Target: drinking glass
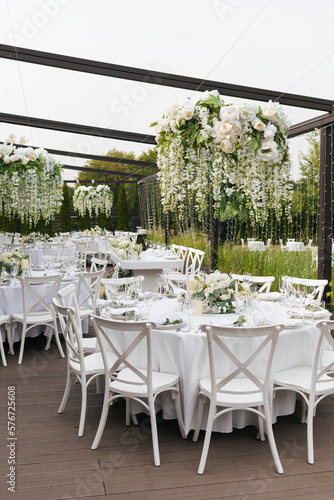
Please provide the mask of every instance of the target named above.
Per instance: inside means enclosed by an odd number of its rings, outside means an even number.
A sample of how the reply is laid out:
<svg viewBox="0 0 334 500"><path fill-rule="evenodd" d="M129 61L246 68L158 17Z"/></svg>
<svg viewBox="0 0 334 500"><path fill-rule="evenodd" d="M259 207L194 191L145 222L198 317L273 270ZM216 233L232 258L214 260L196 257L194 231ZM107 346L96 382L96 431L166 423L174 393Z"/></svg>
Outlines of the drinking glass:
<svg viewBox="0 0 334 500"><path fill-rule="evenodd" d="M154 298L154 296L153 289L147 288L145 292L145 301L149 312L148 319L152 318L151 317L151 308L153 304Z"/></svg>
<svg viewBox="0 0 334 500"><path fill-rule="evenodd" d="M11 280L11 285L16 286L18 281L16 277L18 273L18 264L13 264L11 267L11 274L13 278L13 280Z"/></svg>

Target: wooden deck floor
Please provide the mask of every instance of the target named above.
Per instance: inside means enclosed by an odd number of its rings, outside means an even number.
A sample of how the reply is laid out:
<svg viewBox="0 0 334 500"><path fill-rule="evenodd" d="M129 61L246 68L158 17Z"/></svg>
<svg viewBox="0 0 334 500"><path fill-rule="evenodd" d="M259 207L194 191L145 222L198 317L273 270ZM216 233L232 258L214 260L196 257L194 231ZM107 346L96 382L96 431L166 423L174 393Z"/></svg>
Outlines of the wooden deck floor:
<svg viewBox="0 0 334 500"><path fill-rule="evenodd" d="M84 437L77 438L80 402L80 386L73 383L70 399L64 414L56 414L64 390L65 373L65 360L60 358L54 345L50 351L43 351L45 341L42 336L35 339L27 339L23 365L17 366L17 357L8 356L8 367L0 367L0 374L1 472L0 499L43 500L73 499L102 500L106 499L129 500L178 499L186 500L233 499L237 500L298 499L334 499L334 400L329 398L320 405L315 422L315 465L308 465L306 458L306 426L299 423L297 414L279 418L274 430L285 474L279 476L275 470L267 442L263 443L256 440L256 430L251 427L228 434L213 434L205 475L199 476L197 470L203 442L203 432L196 444L189 435L187 440L182 440L175 421L160 421L158 426L161 458L161 467L153 466L152 448L147 418L142 416L139 427L125 427L124 406L120 403L110 408L109 417L100 447L96 450L90 449L98 423L102 404L102 396L96 394L94 384L89 391L88 410ZM7 484L9 469L7 461L9 456L7 422L7 386L16 386L16 493L12 497Z"/></svg>

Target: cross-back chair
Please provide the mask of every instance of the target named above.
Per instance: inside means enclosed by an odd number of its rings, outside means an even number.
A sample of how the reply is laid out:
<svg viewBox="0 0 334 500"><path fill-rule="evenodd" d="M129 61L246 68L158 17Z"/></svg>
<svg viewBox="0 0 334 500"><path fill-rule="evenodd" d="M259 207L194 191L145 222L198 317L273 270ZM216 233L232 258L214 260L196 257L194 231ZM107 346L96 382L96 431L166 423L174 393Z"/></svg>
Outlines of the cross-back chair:
<svg viewBox="0 0 334 500"><path fill-rule="evenodd" d="M201 331L206 332L210 367L210 376L200 380L198 419L193 439L197 441L201 426L203 411L203 406L208 399L210 405L202 453L198 470L198 474L203 474L207 459L214 421L219 417L235 410L246 410L254 413L258 416L260 437L264 441L264 422L266 426L266 431L273 459L278 473L284 473L278 454L272 428L270 405L270 387L272 362L279 332L283 329L283 325L275 325L252 328L238 328L223 326L219 327L205 324L201 326ZM244 350L232 348L236 338L242 340L244 344Z"/></svg>
<svg viewBox="0 0 334 500"><path fill-rule="evenodd" d="M61 275L43 276L44 277L22 277L22 292L23 312L12 313L12 342L15 337L15 330L18 323L22 324L22 330L21 343L19 355L18 364L22 364L26 334L32 328L39 325L49 326L53 331L60 355L64 358L64 353L60 342L57 325L56 314L52 305L52 300L59 291L61 280ZM50 334L45 348L47 351L50 347L52 334Z"/></svg>
<svg viewBox="0 0 334 500"><path fill-rule="evenodd" d="M175 400L176 410L181 435L185 438L180 399L179 378L177 374L154 371L152 367L152 324L147 322L130 322L115 321L93 316L92 321L104 361L105 369L105 387L103 407L99 425L91 449L96 449L99 445L105 427L110 405L119 398L126 398L127 402L132 399L138 402L148 411L150 416L154 461L155 466L160 466L160 459L157 428L155 402L158 395L165 391L171 391L172 396ZM117 358L113 365L109 365L107 356L111 351ZM137 350L140 350L140 364L133 361ZM126 424L130 425L129 410L127 407L127 417ZM118 371L117 376L114 374Z"/></svg>
<svg viewBox="0 0 334 500"><path fill-rule="evenodd" d="M268 293L270 292L272 283L276 280L274 276L251 276L251 280L253 285L259 286L258 290L258 293ZM244 276L242 275L237 274L233 274L231 275L233 279L237 279L240 283L244 281Z"/></svg>

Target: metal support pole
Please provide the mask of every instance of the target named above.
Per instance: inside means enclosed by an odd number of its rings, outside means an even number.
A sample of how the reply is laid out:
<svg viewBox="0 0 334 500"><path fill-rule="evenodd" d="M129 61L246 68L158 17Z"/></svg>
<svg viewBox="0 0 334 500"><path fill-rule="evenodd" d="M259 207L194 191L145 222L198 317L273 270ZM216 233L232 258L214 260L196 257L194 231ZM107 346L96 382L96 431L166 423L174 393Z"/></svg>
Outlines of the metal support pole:
<svg viewBox="0 0 334 500"><path fill-rule="evenodd" d="M332 276L332 221L333 217L332 212L332 181L334 154L334 127L333 124L321 130L320 149L320 163L319 202L319 225L318 248L318 279L327 279L330 283ZM324 299L326 298L326 293L330 291L329 285L325 288Z"/></svg>
<svg viewBox="0 0 334 500"><path fill-rule="evenodd" d="M218 263L218 251L219 221L214 216L214 202L213 197L211 197L210 206L210 225L211 247L211 270L213 271L217 269Z"/></svg>

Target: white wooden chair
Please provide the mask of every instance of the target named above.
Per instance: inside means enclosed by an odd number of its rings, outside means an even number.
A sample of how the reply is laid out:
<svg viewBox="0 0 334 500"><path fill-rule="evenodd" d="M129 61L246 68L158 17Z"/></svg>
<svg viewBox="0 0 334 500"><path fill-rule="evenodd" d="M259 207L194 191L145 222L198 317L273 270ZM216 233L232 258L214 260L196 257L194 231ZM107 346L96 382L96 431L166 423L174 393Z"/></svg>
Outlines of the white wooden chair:
<svg viewBox="0 0 334 500"><path fill-rule="evenodd" d="M87 253L88 240L86 239L80 239L75 241L75 253L79 267L82 271L86 271L86 266L87 256L86 251Z"/></svg>
<svg viewBox="0 0 334 500"><path fill-rule="evenodd" d="M272 362L279 332L283 329L283 325L276 325L252 328L218 327L210 325L201 325L201 331L206 332L210 366L210 376L200 380L199 404L197 426L192 440L197 441L201 425L204 403L208 398L210 405L202 453L198 470L198 474L204 474L214 421L219 417L235 410L246 410L254 413L258 416L260 437L264 441L264 421L266 425L266 430L271 451L275 464L278 473L284 473L277 450L272 428L270 405L270 387ZM248 349L244 351L233 352L231 344L237 338L248 344ZM221 371L221 366L232 366L228 373ZM219 355L224 362L218 363Z"/></svg>
<svg viewBox="0 0 334 500"><path fill-rule="evenodd" d="M10 328L10 316L5 314L1 314L0 317L0 326L4 325L5 328L7 333L7 338L9 346L9 352L14 355ZM3 366L7 366L5 351L4 350L2 338L0 338L0 350ZM1 335L1 330L0 332L0 337Z"/></svg>
<svg viewBox="0 0 334 500"><path fill-rule="evenodd" d="M91 259L91 263L90 272L94 272L103 270L104 272L107 266L108 262L108 261L103 259L95 258L97 257L92 257Z"/></svg>
<svg viewBox="0 0 334 500"><path fill-rule="evenodd" d="M292 277L286 276L285 279L286 283L295 286L299 286L299 285L303 286L307 288L313 288L312 297L313 295L313 300L321 302L325 287L328 283L328 280L324 279L305 279L296 277Z"/></svg>
<svg viewBox="0 0 334 500"><path fill-rule="evenodd" d="M144 282L144 276L141 275L132 277L124 278L107 278L101 279L101 284L104 288L107 300L114 300L121 286L124 292L124 295L131 295L131 293L141 291L142 285L143 280Z"/></svg>
<svg viewBox="0 0 334 500"><path fill-rule="evenodd" d="M176 286L176 288L186 288L187 282L189 278L195 275L199 274L205 254L205 251L203 251L189 247L184 271L184 274L176 272L172 273L164 272L163 275L164 279L167 281L167 285L170 289L174 290Z"/></svg>
<svg viewBox="0 0 334 500"><path fill-rule="evenodd" d="M53 299L53 306L58 315L63 332L66 344L67 358L67 368L66 383L63 397L57 413L63 413L65 409L70 393L71 387L71 375L73 374L76 380L80 382L81 386L81 408L78 435L79 437L83 436L84 431L87 403L87 389L91 382L95 380L97 376L104 373L104 364L101 353L97 352L89 354L85 353L82 344L82 340L81 321L75 316L75 312L72 308L63 306L55 299ZM106 354L106 363L114 364L115 360L115 356L110 352Z"/></svg>
<svg viewBox="0 0 334 500"><path fill-rule="evenodd" d="M251 279L253 285L259 286L258 293L268 293L270 292L272 283L276 280L274 276L252 276ZM232 278L236 279L240 282L244 282L244 277L243 275L235 274L231 274Z"/></svg>
<svg viewBox="0 0 334 500"><path fill-rule="evenodd" d="M286 390L298 393L302 398L303 407L301 422L305 423L305 407L307 407L307 448L308 462L313 465L314 461L313 426L315 411L318 405L325 397L334 393L334 379L328 375L333 372L334 362L333 356L325 364L322 355L322 349L324 340L326 340L330 347L334 349L334 340L332 336L334 329L334 321L327 320L316 324L319 330L314 352L312 365L295 366L279 372L274 373L275 391Z"/></svg>
<svg viewBox="0 0 334 500"><path fill-rule="evenodd" d="M22 330L21 343L18 364L22 363L26 334L32 328L38 325L43 325L48 326L53 329L57 345L61 356L65 356L59 339L56 316L54 309L51 302L54 297L58 293L61 281L61 275L44 276L42 277L22 277L22 287L23 311L12 314L12 343L15 336L15 330L18 323L22 323ZM45 349L48 350L50 346L52 335L50 333Z"/></svg>
<svg viewBox="0 0 334 500"><path fill-rule="evenodd" d="M77 298L79 306L80 315L82 320L86 318L91 314L96 314L97 309L96 304L100 294L101 280L104 274L104 270L92 272L82 272L78 274L79 281L77 288Z"/></svg>
<svg viewBox="0 0 334 500"><path fill-rule="evenodd" d="M160 466L160 459L157 428L155 402L157 396L163 392L170 391L175 400L176 410L179 426L182 437L186 437L184 430L180 399L179 378L177 374L154 371L152 367L152 324L147 322L134 322L114 321L93 316L92 321L105 364L105 388L103 406L100 421L92 446L92 450L98 447L104 431L110 405L119 398L126 398L128 407L129 399L133 399L141 404L150 415L154 460L156 466ZM122 348L118 340L119 332L127 336L129 342L124 342L128 344ZM109 363L108 353L112 353L118 358L114 365ZM141 365L133 362L135 354L140 349ZM130 424L130 412L127 408L127 414L126 425ZM119 370L117 376L114 374Z"/></svg>

